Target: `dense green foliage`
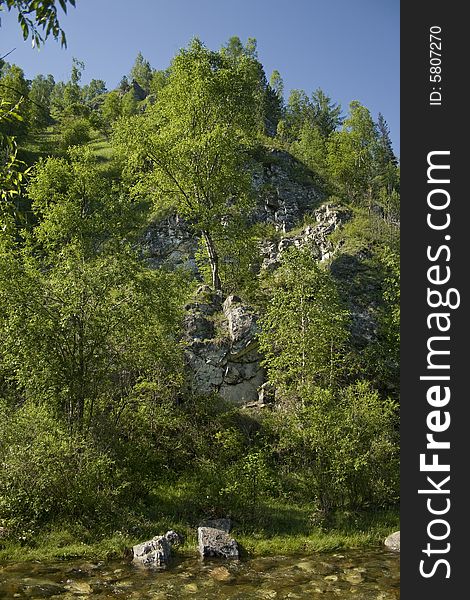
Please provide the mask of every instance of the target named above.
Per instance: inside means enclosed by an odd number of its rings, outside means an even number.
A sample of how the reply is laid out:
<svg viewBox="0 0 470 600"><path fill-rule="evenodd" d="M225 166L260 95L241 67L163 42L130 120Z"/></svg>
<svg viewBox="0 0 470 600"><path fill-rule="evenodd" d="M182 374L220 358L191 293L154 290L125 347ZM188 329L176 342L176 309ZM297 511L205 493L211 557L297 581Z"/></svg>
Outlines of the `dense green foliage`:
<svg viewBox="0 0 470 600"><path fill-rule="evenodd" d="M319 88L310 96L296 89L285 102L282 78L275 70L269 83L251 38L244 46L236 36L217 52L195 40L178 53L166 70L154 70L141 53L117 89L108 91L102 79L82 85L83 62L73 59L69 81L56 82L51 75L39 75L28 82L19 66L0 64L0 523L14 539L30 543L42 532L66 523L94 535L147 532L151 522L195 524L200 517L230 515L249 528L266 521L270 506L297 505L310 515L310 528L334 522L336 511L376 510L395 505L398 498L397 420L399 340L399 170L384 117L375 122L366 107L352 101L347 115ZM182 331L185 304L193 297L198 281L187 271L148 267L140 242L151 219L176 212L200 241L196 259L201 277L223 297L233 293L252 303L260 315L258 341L275 401L261 410L236 407L213 395L196 395L189 386ZM272 271L261 270L260 242L279 241L281 233L253 217L258 195L267 190L255 186L267 164L274 166L273 149L294 156L289 176L300 185L315 185L331 205L346 206L350 219L329 237L333 250L329 259L319 263L309 244L282 253L279 266ZM53 2L38 2L38 9L50 10L36 22L56 38L59 32ZM354 330L357 314L367 314L376 327L368 342ZM308 211L296 231L314 220ZM5 3L23 10L32 3ZM25 33L40 36L27 22Z"/></svg>
<svg viewBox="0 0 470 600"><path fill-rule="evenodd" d="M270 381L287 395L292 391L315 385L335 387L336 382L341 380L342 367L345 357L346 341L348 337L348 312L341 302L333 279L329 273L319 267L310 252L294 249L285 253L281 267L276 271L272 291L272 296L262 321L261 348L266 358L265 363L268 367Z"/></svg>

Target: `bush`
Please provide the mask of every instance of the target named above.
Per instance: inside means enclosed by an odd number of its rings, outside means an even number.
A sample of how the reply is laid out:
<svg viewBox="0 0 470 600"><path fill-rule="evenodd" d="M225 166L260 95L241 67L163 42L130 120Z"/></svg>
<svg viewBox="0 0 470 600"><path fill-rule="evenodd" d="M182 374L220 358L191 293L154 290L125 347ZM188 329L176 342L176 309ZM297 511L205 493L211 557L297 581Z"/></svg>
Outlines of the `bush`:
<svg viewBox="0 0 470 600"><path fill-rule="evenodd" d="M78 118L67 122L63 125L60 140L60 146L62 151L66 151L69 147L74 146L82 145L90 141L91 137L91 128L89 120L85 118Z"/></svg>
<svg viewBox="0 0 470 600"><path fill-rule="evenodd" d="M304 499L315 500L322 511L344 508L358 509L373 506L393 505L398 501L399 473L396 404L389 400L383 401L367 382L360 382L335 392L319 388L303 389L304 403L273 414L267 418L265 424L273 441L272 448L279 470L288 481L295 482L296 493Z"/></svg>
<svg viewBox="0 0 470 600"><path fill-rule="evenodd" d="M128 486L112 458L78 435L71 436L54 417L46 407L25 403L20 409L8 409L3 402L0 411L1 420L0 427L0 517L9 530L20 537L34 533L35 528L64 518L90 525L106 526L112 519L118 506L124 503Z"/></svg>

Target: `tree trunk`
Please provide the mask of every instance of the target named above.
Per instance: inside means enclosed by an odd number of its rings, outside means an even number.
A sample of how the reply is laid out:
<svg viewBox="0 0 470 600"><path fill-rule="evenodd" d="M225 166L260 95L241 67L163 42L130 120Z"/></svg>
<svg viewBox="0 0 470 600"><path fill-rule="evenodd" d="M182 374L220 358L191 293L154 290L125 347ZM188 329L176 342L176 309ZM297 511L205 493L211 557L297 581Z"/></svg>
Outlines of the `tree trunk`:
<svg viewBox="0 0 470 600"><path fill-rule="evenodd" d="M208 231L202 231L202 233L206 246L210 265L212 274L212 285L215 291L221 291L222 287L220 278L219 273L219 258L217 253L212 239Z"/></svg>

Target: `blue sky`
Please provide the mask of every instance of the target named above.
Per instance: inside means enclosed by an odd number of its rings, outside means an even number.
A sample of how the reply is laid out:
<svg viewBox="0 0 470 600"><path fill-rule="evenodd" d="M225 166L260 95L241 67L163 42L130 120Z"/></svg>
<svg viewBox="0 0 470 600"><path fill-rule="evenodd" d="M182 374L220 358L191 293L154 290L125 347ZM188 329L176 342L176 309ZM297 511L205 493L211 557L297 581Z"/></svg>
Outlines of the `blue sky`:
<svg viewBox="0 0 470 600"><path fill-rule="evenodd" d="M66 51L51 39L39 50L31 48L31 41L24 42L13 14L3 13L0 30L0 55L17 48L7 59L21 66L29 79L39 73L52 73L56 80L68 80L73 56L85 62L84 84L92 78L105 79L109 90L115 87L123 75L128 73L139 50L154 68L166 68L174 54L196 35L210 48L217 49L233 35L238 35L244 43L249 36L257 39L259 57L269 77L273 69L278 69L283 77L286 97L292 88L302 88L309 94L319 86L346 111L350 101L358 100L369 108L374 118L381 112L389 124L395 151L399 155L399 0L76 0L77 7L61 18L61 23L67 34L68 46Z"/></svg>

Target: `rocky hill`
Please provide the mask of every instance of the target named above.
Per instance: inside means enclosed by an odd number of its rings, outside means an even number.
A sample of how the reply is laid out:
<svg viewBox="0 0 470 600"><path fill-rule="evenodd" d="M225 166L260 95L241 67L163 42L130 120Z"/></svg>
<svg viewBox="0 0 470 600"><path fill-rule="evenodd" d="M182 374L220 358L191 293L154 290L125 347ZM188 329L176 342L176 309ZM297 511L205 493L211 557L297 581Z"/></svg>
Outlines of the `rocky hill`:
<svg viewBox="0 0 470 600"><path fill-rule="evenodd" d="M273 395L266 383L266 371L260 364L262 357L258 351L257 330L258 314L238 296L232 294L225 298L202 283L195 258L199 240L189 226L174 213L152 223L145 233L142 243L143 253L150 267L185 268L201 281L194 300L185 306L184 331L185 353L193 391L204 393L216 393L237 405L264 404ZM301 248L307 245L316 260L330 263L340 252L339 245L332 242L330 236L351 219L351 210L338 205L322 202L324 197L317 187L305 177L299 178L298 173L303 167L287 152L269 151L255 178L257 201L251 217L254 223L270 223L278 233L276 240L266 239L259 242L260 270L272 272L278 267L283 252L293 246ZM370 311L356 304L351 297L350 306L353 318L353 331L361 345L374 337L375 327ZM338 277L344 276L337 267Z"/></svg>

